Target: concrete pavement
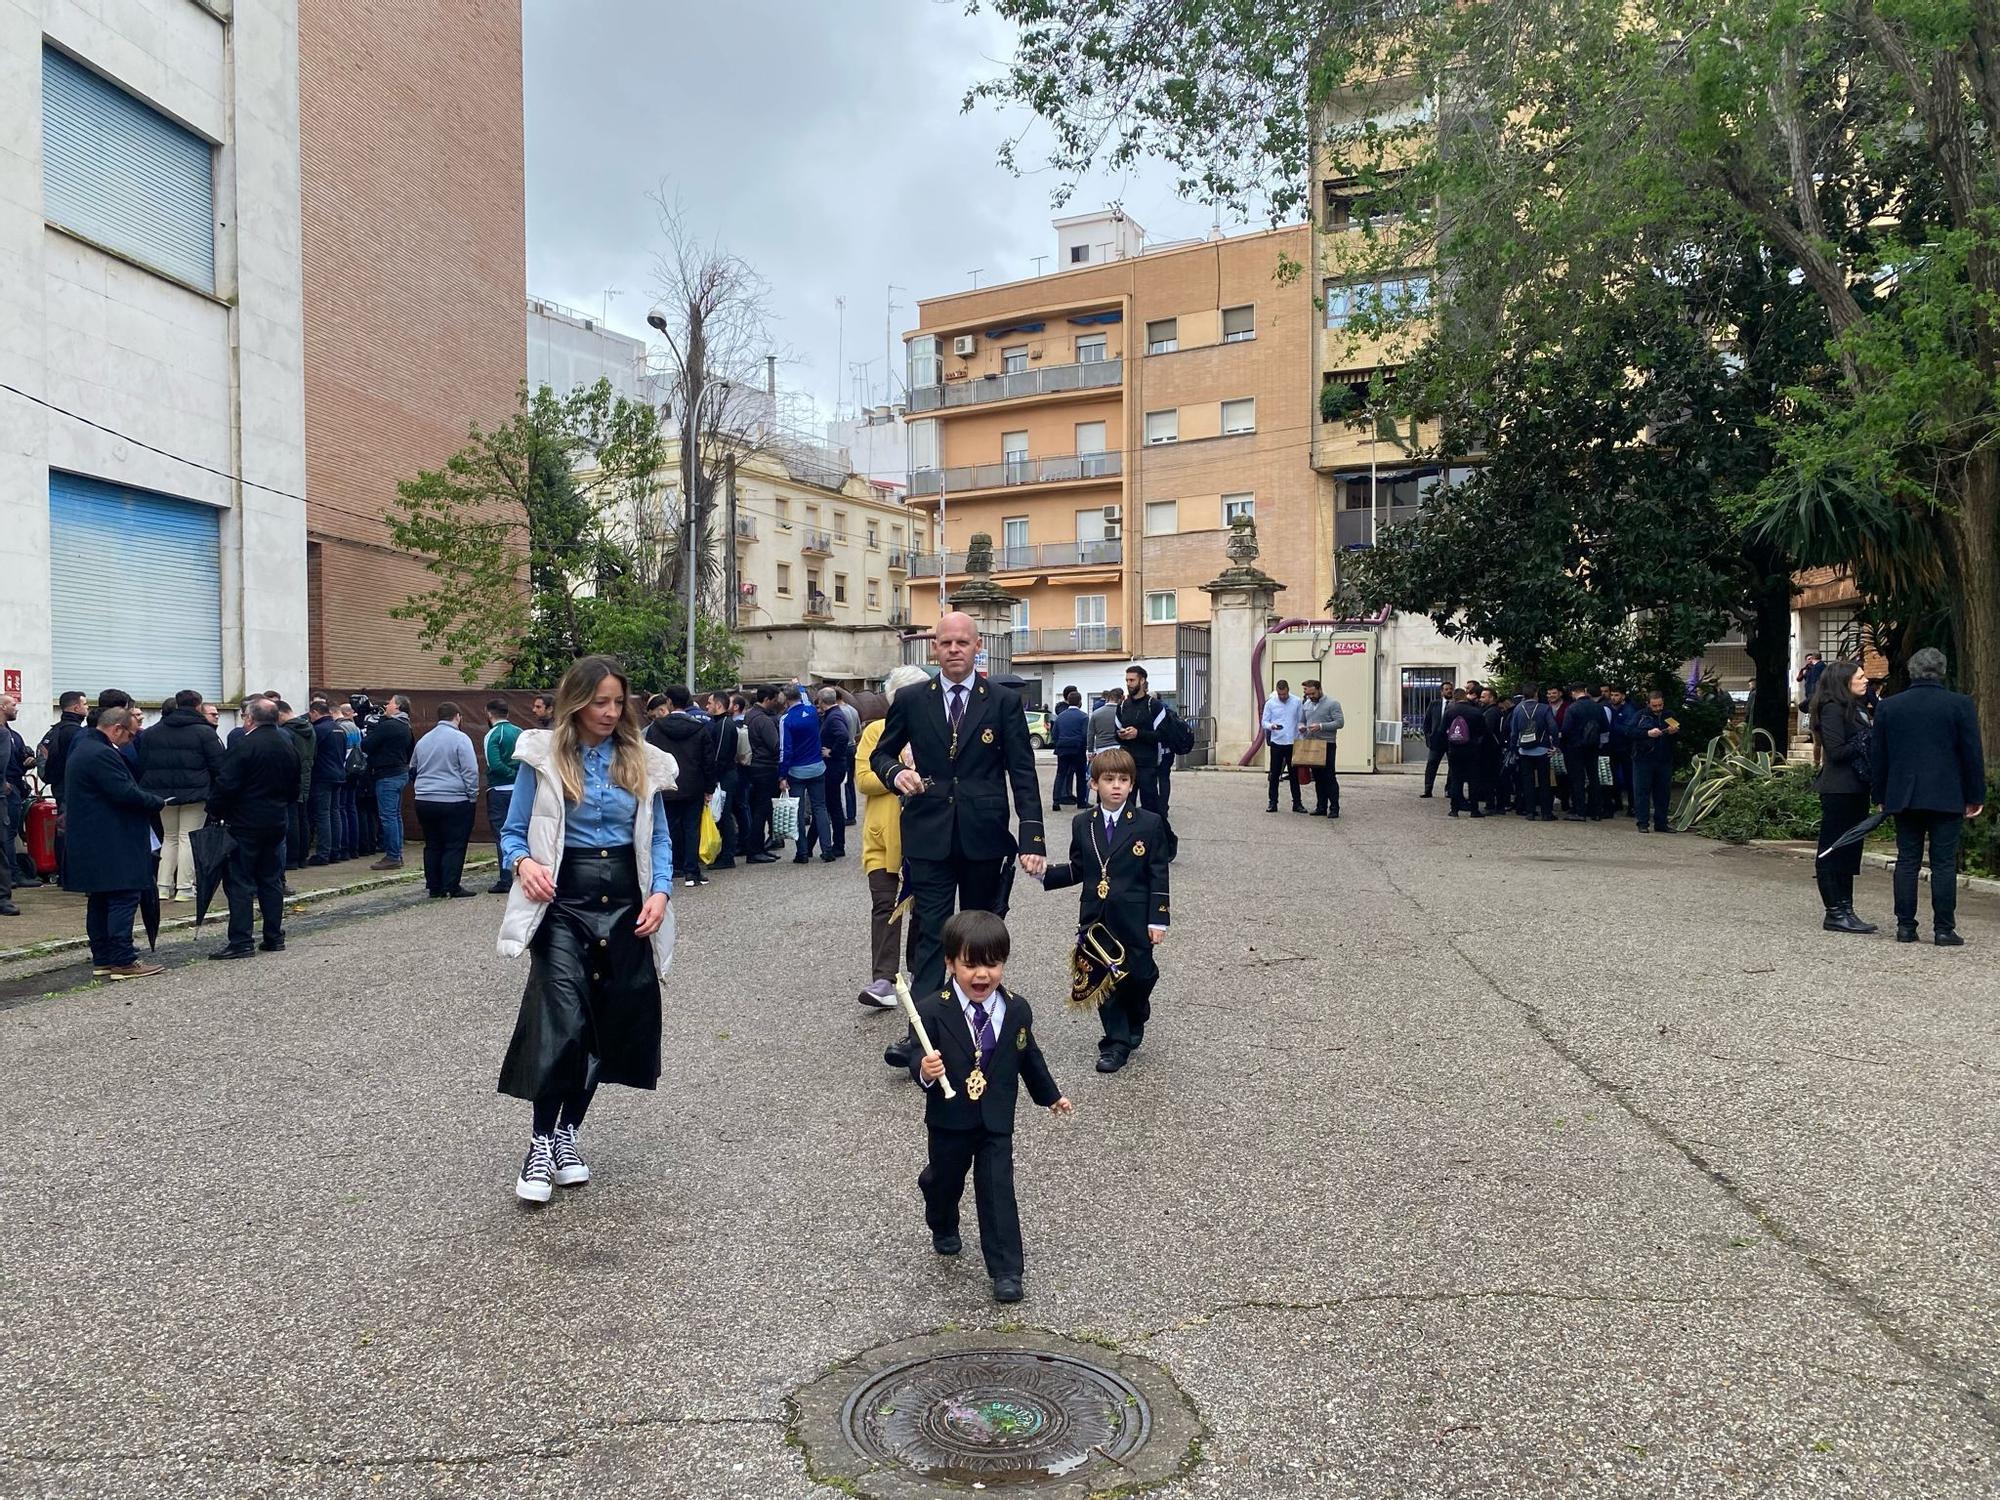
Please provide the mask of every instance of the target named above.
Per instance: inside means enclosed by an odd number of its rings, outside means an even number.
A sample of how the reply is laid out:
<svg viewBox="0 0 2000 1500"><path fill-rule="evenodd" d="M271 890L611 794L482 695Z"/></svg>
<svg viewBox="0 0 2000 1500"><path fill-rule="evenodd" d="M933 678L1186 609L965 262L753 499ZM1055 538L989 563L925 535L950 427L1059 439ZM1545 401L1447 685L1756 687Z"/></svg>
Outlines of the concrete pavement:
<svg viewBox="0 0 2000 1500"><path fill-rule="evenodd" d="M596 1181L531 1214L511 1198L526 1112L491 1091L524 971L492 954L499 901L367 903L278 955L105 989L63 969L0 1012L8 1165L0 1174L0 1282L6 1342L0 1496L825 1496L786 1437L787 1394L861 1349L941 1327L1040 1327L1142 1353L1172 1372L1205 1420L1204 1462L1158 1493L1181 1496L1993 1497L2000 1485L2000 905L1968 898L1958 952L1822 935L1808 871L1793 862L1613 826L1450 820L1406 778L1349 779L1340 822L1263 812L1261 780L1218 773L1176 779L1175 921L1145 1052L1112 1080L1092 1073L1094 1027L1059 1006L1073 901L1020 886L1010 980L1040 1003L1043 1044L1078 1113L1063 1125L1024 1107L1018 1147L1029 1300L996 1309L976 1260L932 1256L919 1214L920 1103L878 1059L891 1019L860 1010L868 899L858 865L740 868L677 898L682 942L667 992L667 1072L657 1095L607 1090L584 1133ZM1887 877L1868 872L1857 904L1886 922Z"/></svg>

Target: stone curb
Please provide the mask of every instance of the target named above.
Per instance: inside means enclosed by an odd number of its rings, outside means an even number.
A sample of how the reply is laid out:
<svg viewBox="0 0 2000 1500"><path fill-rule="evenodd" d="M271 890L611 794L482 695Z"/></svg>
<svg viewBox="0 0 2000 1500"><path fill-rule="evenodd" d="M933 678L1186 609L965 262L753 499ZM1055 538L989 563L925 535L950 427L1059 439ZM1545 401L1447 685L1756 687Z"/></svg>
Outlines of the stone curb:
<svg viewBox="0 0 2000 1500"><path fill-rule="evenodd" d="M411 883L423 879L420 867L336 886L304 892L285 899L287 911L327 900ZM0 951L0 966L22 962L87 948L88 936L77 935ZM191 915L162 920L160 934L194 929L195 921ZM464 867L467 873L497 868L497 859L490 856L480 859L468 859ZM212 906L208 919L209 926L216 922L216 908Z"/></svg>
<svg viewBox="0 0 2000 1500"><path fill-rule="evenodd" d="M1749 849L1759 853L1810 860L1816 855L1816 844L1802 840L1750 840L1733 846ZM1958 883L1961 890L1969 889L1992 894L2000 894L2000 880L1983 877L1960 875ZM1893 870L1895 863L1894 856L1864 849L1862 857L1864 865L1885 870ZM1927 863L1920 871L1920 879L1927 884L1932 876ZM1715 841L1728 846L1728 841Z"/></svg>

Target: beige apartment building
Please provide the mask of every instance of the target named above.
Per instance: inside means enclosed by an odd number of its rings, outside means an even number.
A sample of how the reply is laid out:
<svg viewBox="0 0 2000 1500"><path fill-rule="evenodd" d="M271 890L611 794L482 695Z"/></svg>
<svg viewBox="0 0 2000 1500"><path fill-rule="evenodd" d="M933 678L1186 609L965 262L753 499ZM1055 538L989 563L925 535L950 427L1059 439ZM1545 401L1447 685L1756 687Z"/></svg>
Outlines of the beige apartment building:
<svg viewBox="0 0 2000 1500"><path fill-rule="evenodd" d="M1175 693L1176 625L1207 621L1209 597L1199 589L1223 567L1224 530L1238 513L1257 518L1265 566L1288 587L1280 607L1314 615L1330 588L1330 520L1313 467L1315 330L1308 226L1150 247L1132 219L1113 210L1056 221L1059 272L919 303L920 325L908 335L909 506L924 544L908 580L915 627L935 623L942 596L961 582L969 538L984 532L994 541L994 582L1017 596L1011 669L1042 684L1044 701L1070 682L1089 691L1119 683L1129 662L1145 664L1158 691Z"/></svg>
<svg viewBox="0 0 2000 1500"><path fill-rule="evenodd" d="M845 450L781 441L740 453L723 501L733 548L725 563L728 616L744 649L739 671L744 681L819 681L854 687L877 684L900 660L899 636L910 624L908 585L919 521L900 504L897 487L852 472Z"/></svg>

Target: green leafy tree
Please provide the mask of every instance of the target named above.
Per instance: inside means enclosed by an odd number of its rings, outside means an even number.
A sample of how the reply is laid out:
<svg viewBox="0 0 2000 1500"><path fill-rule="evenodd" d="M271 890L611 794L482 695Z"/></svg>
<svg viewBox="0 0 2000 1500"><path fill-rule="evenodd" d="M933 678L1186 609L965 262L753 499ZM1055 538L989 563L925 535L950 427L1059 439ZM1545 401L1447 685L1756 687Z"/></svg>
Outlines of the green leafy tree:
<svg viewBox="0 0 2000 1500"><path fill-rule="evenodd" d="M607 380L564 396L523 387L515 414L494 429L473 428L468 444L438 468L404 481L386 517L395 545L421 558L436 583L391 612L419 623L421 642L472 684L486 678L500 685L547 686L580 656L602 651L620 656L637 682L654 686L682 678L686 619L681 602L661 588L674 538L657 500L663 444L653 408L615 395ZM697 664L704 681L728 678L738 656L732 635L697 616Z"/></svg>

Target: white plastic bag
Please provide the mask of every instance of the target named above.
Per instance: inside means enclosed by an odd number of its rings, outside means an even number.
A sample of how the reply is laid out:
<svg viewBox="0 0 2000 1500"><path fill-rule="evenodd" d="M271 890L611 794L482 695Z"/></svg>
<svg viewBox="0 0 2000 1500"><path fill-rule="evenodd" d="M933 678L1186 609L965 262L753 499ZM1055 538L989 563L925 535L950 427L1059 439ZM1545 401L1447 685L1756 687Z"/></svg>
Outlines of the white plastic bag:
<svg viewBox="0 0 2000 1500"><path fill-rule="evenodd" d="M722 821L727 798L725 792L719 787L710 794L707 804L710 816L720 825Z"/></svg>
<svg viewBox="0 0 2000 1500"><path fill-rule="evenodd" d="M774 799L772 805L772 832L775 837L796 839L798 835L798 815L799 799L795 796L786 795Z"/></svg>

